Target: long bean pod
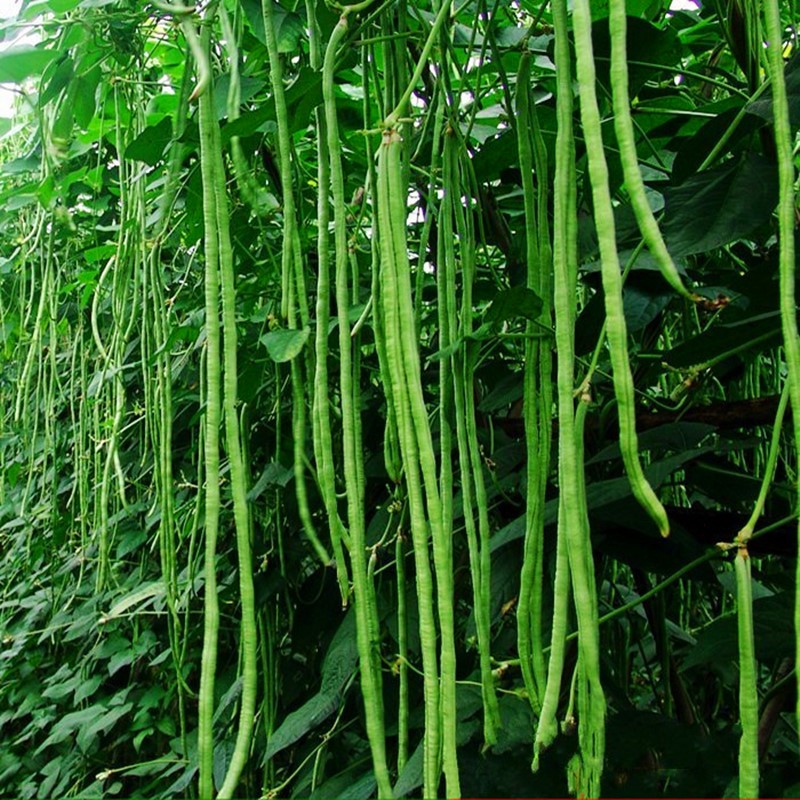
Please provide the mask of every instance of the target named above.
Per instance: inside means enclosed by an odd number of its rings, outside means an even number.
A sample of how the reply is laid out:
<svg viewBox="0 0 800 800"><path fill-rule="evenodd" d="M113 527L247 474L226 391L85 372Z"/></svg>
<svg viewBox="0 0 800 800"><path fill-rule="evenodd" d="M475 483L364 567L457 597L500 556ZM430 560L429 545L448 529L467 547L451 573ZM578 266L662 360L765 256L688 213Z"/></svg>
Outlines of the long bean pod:
<svg viewBox="0 0 800 800"><path fill-rule="evenodd" d="M401 149L402 138L396 129L386 129L378 157L377 182L377 217L381 256L380 262L383 333L402 458L405 471L415 563L420 637L424 678L425 727L423 757L423 791L426 798L438 795L441 732L439 698L439 670L437 661L433 581L428 551L431 530L425 508L417 437L407 380L402 326L413 325L413 309L409 310L410 292L408 254L405 241L405 194L397 192L402 179ZM407 297L403 304L400 274L405 272Z"/></svg>
<svg viewBox="0 0 800 800"><path fill-rule="evenodd" d="M529 697L535 712L541 707L545 691L546 674L542 642L543 549L544 535L542 514L550 452L550 414L540 414L544 387L540 379L544 380L541 355L544 349L536 339L526 339L523 385L526 453L528 468L526 472L526 524L523 561L520 576L517 635L522 674ZM517 76L516 103L518 118L515 127L521 174L525 217L527 280L528 288L540 291L540 259L533 149L531 141L530 80L531 53L526 48L521 58ZM547 185L547 176L537 175L539 181ZM529 321L526 333L533 333L533 323ZM545 378L549 389L550 377Z"/></svg>
<svg viewBox="0 0 800 800"><path fill-rule="evenodd" d="M374 634L378 627L376 602L371 577L368 573L363 494L359 481L359 461L363 452L358 435L358 407L356 400L358 374L354 375L351 335L349 321L348 256L344 178L334 86L335 60L339 46L348 29L347 16L343 14L331 34L323 65L323 94L334 218L335 281L339 339L339 372L343 438L345 490L347 496L349 547L355 598L356 628L362 691L364 699L367 731L380 798L393 797L386 758L379 642Z"/></svg>
<svg viewBox="0 0 800 800"><path fill-rule="evenodd" d="M630 110L627 51L627 21L625 0L609 0L609 28L611 47L610 80L614 112L614 123L627 192L641 233L664 278L681 296L694 301L698 297L687 289L667 248L657 222L647 199L645 188L639 166L633 125Z"/></svg>
<svg viewBox="0 0 800 800"><path fill-rule="evenodd" d="M566 118L572 106L569 68L559 79L559 137L557 144L554 235L554 297L559 425L559 501L564 513L559 519L558 536L566 542L578 628L578 679L579 751L568 769L579 795L589 797L598 796L603 766L605 700L600 678L598 612L583 477L581 425L576 423L574 400L574 336L576 261L576 227L573 189L567 182L573 163L571 122ZM553 6L557 64L563 70L569 60L566 1L560 0ZM584 29L591 22L587 3L582 9ZM577 4L574 19L576 35L580 35Z"/></svg>
<svg viewBox="0 0 800 800"><path fill-rule="evenodd" d="M745 544L740 544L734 561L737 591L737 612L739 679L739 706L742 731L739 748L739 798L757 798L759 794L759 722L757 680L757 662L755 654L752 597L751 559Z"/></svg>
<svg viewBox="0 0 800 800"><path fill-rule="evenodd" d="M216 222L216 196L213 188L215 171L210 159L201 160L203 194L204 250L205 259L206 389L204 444L205 496L205 529L203 643L198 709L199 798L209 800L213 797L213 717L219 619L216 573L216 558L220 508L220 473L219 432L222 414L220 357L221 359L221 326L219 316L219 249ZM201 146L209 149L214 147L212 133L215 122L210 97L206 94L201 95L199 105Z"/></svg>
<svg viewBox="0 0 800 800"><path fill-rule="evenodd" d="M664 508L644 474L639 457L635 418L635 398L633 381L630 368L626 325L623 306L621 273L617 249L613 207L609 189L608 176L595 83L596 82L591 29L591 13L588 0L576 0L573 17L576 45L578 83L580 90L580 111L586 145L596 225L601 257L601 269L606 315L606 328L613 373L614 391L617 399L620 434L620 448L632 491L636 499L655 522L663 537L669 534L669 523Z"/></svg>

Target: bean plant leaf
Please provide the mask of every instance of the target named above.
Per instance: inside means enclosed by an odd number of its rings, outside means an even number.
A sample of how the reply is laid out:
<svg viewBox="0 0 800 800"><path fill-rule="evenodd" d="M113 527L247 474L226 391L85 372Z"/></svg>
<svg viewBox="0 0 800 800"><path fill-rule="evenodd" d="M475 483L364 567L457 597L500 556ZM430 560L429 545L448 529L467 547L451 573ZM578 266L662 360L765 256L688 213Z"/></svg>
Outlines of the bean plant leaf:
<svg viewBox="0 0 800 800"><path fill-rule="evenodd" d="M271 5L279 53L290 53L295 52L300 41L305 33L302 19L299 15L284 8L279 4L273 1ZM253 33L261 42L265 44L265 38L262 5L260 0L240 0L246 18Z"/></svg>
<svg viewBox="0 0 800 800"><path fill-rule="evenodd" d="M520 317L530 320L536 320L541 314L543 305L542 301L533 290L526 287L512 287L512 288L498 292L485 314L485 322L497 324Z"/></svg>
<svg viewBox="0 0 800 800"><path fill-rule="evenodd" d="M53 726L48 737L44 741L38 750L41 751L50 746L64 741L75 734L82 726L93 723L106 709L100 705L94 705L83 709L68 713L61 717Z"/></svg>
<svg viewBox="0 0 800 800"><path fill-rule="evenodd" d="M262 44L266 43L265 37L262 5L260 0L239 0L245 15L245 18L252 32Z"/></svg>
<svg viewBox="0 0 800 800"><path fill-rule="evenodd" d="M421 741L409 758L399 776L393 788L393 793L396 798L404 797L423 784L423 747Z"/></svg>
<svg viewBox="0 0 800 800"><path fill-rule="evenodd" d="M251 502L257 499L265 490L269 485L284 488L294 476L294 472L275 461L268 463L255 483L249 491L246 498Z"/></svg>
<svg viewBox="0 0 800 800"><path fill-rule="evenodd" d="M268 354L275 362L280 363L291 361L301 352L310 335L310 329L305 328L296 330L281 330L271 331L261 336L259 341L266 346Z"/></svg>
<svg viewBox="0 0 800 800"><path fill-rule="evenodd" d="M164 582L159 580L150 582L131 591L117 602L111 609L106 616L106 620L110 620L123 614L135 607L140 607L151 602L156 598L164 595L165 591Z"/></svg>
<svg viewBox="0 0 800 800"><path fill-rule="evenodd" d="M762 350L775 344L780 336L781 328L780 314L776 311L742 319L733 323L716 325L696 336L688 339L665 354L664 359L669 366L676 367L688 367L720 362L722 359L746 352L751 353L756 349Z"/></svg>
<svg viewBox="0 0 800 800"><path fill-rule="evenodd" d="M634 333L642 330L656 319L672 299L669 288L665 282L659 280L657 284L652 284L648 281L646 286L643 281L631 281L626 285L623 295L623 305L625 318L629 332Z"/></svg>
<svg viewBox="0 0 800 800"><path fill-rule="evenodd" d="M358 658L355 628L355 616L352 609L345 617L333 638L326 654L322 668L322 678L320 691L314 695L298 709L287 716L280 726L269 739L264 756L264 762L296 741L324 721L337 710L341 701L341 692L345 684L355 670Z"/></svg>
<svg viewBox="0 0 800 800"><path fill-rule="evenodd" d="M699 173L678 186L668 189L665 194L664 234L671 253L675 256L704 252L717 248L750 234L761 225L768 221L777 203L777 166L758 153L750 153L735 162Z"/></svg>
<svg viewBox="0 0 800 800"><path fill-rule="evenodd" d="M19 45L0 53L0 82L21 83L30 77L41 74L46 67L59 55L57 51L48 50L29 45Z"/></svg>
<svg viewBox="0 0 800 800"><path fill-rule="evenodd" d="M790 656L793 651L793 635L791 625L792 614L791 601L786 592L753 601L753 615L756 655L761 660L770 661ZM682 672L701 665L708 665L720 669L727 669L738 659L737 638L737 621L735 616L726 616L714 620L698 634L696 645L689 650L681 665Z"/></svg>
<svg viewBox="0 0 800 800"><path fill-rule="evenodd" d="M170 117L165 117L157 123L149 126L143 130L141 134L129 144L124 153L126 159L142 161L150 166L155 166L162 158L172 138L172 123Z"/></svg>
<svg viewBox="0 0 800 800"><path fill-rule="evenodd" d="M639 452L656 449L661 450L684 451L693 449L698 446L703 439L715 430L715 426L704 423L690 422L675 422L662 425L647 431L639 433L638 438ZM622 458L619 443L615 443L608 446L586 461L587 466L596 464L611 460L618 460Z"/></svg>
<svg viewBox="0 0 800 800"><path fill-rule="evenodd" d="M375 795L376 781L372 770L363 773L363 767L360 766L346 770L330 778L317 788L310 796L310 800L326 800L333 797L343 800L367 800Z"/></svg>
<svg viewBox="0 0 800 800"><path fill-rule="evenodd" d="M630 484L627 477L622 477L591 482L586 488L587 506L590 511L616 502L632 495ZM688 462L714 450L711 445L684 452L651 463L644 471L653 488L658 488L673 472ZM512 541L522 537L525 532L525 515L521 515L506 525L492 537L490 549L493 552ZM544 525L550 525L556 523L558 511L558 498L553 498L546 503L544 509Z"/></svg>
<svg viewBox="0 0 800 800"><path fill-rule="evenodd" d="M278 753L298 740L311 730L315 728L327 719L337 710L340 700L336 694L329 694L320 692L314 695L297 710L287 715L282 723L269 739L263 758L264 763Z"/></svg>
<svg viewBox="0 0 800 800"><path fill-rule="evenodd" d="M323 663L321 688L323 692L331 694L340 692L355 669L358 657L354 612L350 610L345 617L330 644Z"/></svg>
<svg viewBox="0 0 800 800"><path fill-rule="evenodd" d="M786 90L789 108L790 122L793 128L800 128L800 54L795 54L785 67L785 78ZM768 87L761 96L747 104L746 111L759 117L771 123L773 119L773 104L771 87Z"/></svg>
<svg viewBox="0 0 800 800"><path fill-rule="evenodd" d="M294 130L307 124L312 112L322 101L322 82L320 73L304 68L299 71L295 80L286 90L286 102L290 117L290 126ZM244 137L260 130L267 123L274 123L276 116L274 101L270 100L262 104L257 108L242 114L238 119L225 126L220 133L223 144L229 142L232 136Z"/></svg>

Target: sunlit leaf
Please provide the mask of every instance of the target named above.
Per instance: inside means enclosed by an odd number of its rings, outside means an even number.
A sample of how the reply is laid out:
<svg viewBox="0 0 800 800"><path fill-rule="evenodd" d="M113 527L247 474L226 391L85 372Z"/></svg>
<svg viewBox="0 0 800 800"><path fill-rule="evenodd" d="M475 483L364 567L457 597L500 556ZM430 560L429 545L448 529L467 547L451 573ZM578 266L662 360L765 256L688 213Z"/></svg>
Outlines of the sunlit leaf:
<svg viewBox="0 0 800 800"><path fill-rule="evenodd" d="M30 77L40 74L58 55L57 51L47 50L30 45L19 45L0 53L0 82L20 83Z"/></svg>
<svg viewBox="0 0 800 800"><path fill-rule="evenodd" d="M270 356L275 362L280 363L292 360L301 352L310 334L310 329L306 328L299 330L279 330L268 332L260 337L260 342L265 345Z"/></svg>

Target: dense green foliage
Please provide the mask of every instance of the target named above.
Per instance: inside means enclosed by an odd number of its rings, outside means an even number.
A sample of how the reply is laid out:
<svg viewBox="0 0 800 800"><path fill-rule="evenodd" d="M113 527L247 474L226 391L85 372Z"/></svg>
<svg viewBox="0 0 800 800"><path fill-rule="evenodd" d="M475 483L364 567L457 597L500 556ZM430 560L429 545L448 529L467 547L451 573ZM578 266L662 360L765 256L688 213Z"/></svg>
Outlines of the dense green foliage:
<svg viewBox="0 0 800 800"><path fill-rule="evenodd" d="M16 84L16 111L0 130L0 797L116 797L663 796L796 796L800 788L797 730L797 440L800 433L800 355L794 297L794 140L800 123L800 80L794 3L719 0L672 12L668 0L397 2L214 0L197 5L129 0L23 0L17 16L1 24L0 80Z"/></svg>

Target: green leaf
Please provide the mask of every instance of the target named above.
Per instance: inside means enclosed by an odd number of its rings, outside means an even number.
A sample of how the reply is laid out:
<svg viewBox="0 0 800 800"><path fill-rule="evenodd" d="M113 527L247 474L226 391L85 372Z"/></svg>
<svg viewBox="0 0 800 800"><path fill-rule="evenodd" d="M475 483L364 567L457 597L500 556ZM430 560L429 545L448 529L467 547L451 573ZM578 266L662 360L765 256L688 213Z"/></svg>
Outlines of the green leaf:
<svg viewBox="0 0 800 800"><path fill-rule="evenodd" d="M351 609L346 615L329 646L322 667L322 673L321 692L330 694L340 692L355 670L358 656L354 613Z"/></svg>
<svg viewBox="0 0 800 800"><path fill-rule="evenodd" d="M269 485L284 488L294 476L293 470L288 469L277 462L273 461L267 464L259 478L247 494L247 501L252 502L258 498Z"/></svg>
<svg viewBox="0 0 800 800"><path fill-rule="evenodd" d="M632 495L630 484L626 476L593 482L586 487L587 505L589 510L603 507ZM712 451L714 447L708 446L680 453L652 463L645 468L645 474L654 489L659 487L672 473L688 462ZM492 537L490 549L493 552L508 543L524 536L526 523L524 514L506 525ZM556 523L558 511L558 497L546 502L544 509L544 525L550 525Z"/></svg>
<svg viewBox="0 0 800 800"><path fill-rule="evenodd" d="M629 333L633 333L643 330L649 323L653 322L669 303L674 293L666 283L659 278L657 286L648 281L646 286L643 281L630 280L626 283L623 295L624 314Z"/></svg>
<svg viewBox="0 0 800 800"><path fill-rule="evenodd" d="M272 14L279 53L292 53L296 51L301 38L305 35L305 31L302 18L294 12L288 10L273 0L272 5ZM260 0L240 0L245 16L253 34L261 43L266 43L265 38L262 6Z"/></svg>
<svg viewBox="0 0 800 800"><path fill-rule="evenodd" d="M663 229L668 246L673 257L708 251L745 237L770 219L778 199L777 166L759 154L750 153L736 162L697 174L679 186L665 192L665 213Z"/></svg>
<svg viewBox="0 0 800 800"><path fill-rule="evenodd" d="M281 751L297 741L303 736L323 722L337 710L340 701L337 695L324 694L320 692L314 695L297 710L289 714L269 739L263 758L264 763Z"/></svg>
<svg viewBox="0 0 800 800"><path fill-rule="evenodd" d="M41 745L37 748L36 753L40 753L52 745L62 742L74 734L80 727L97 719L106 710L103 705L97 704L84 709L66 714L53 724L50 734Z"/></svg>
<svg viewBox="0 0 800 800"><path fill-rule="evenodd" d="M107 259L115 254L117 249L115 245L106 244L88 248L82 253L87 263L92 264Z"/></svg>
<svg viewBox="0 0 800 800"><path fill-rule="evenodd" d="M529 288L519 286L498 292L485 314L485 322L497 324L520 317L530 320L535 320L541 315L543 304L541 299Z"/></svg>
<svg viewBox="0 0 800 800"><path fill-rule="evenodd" d="M421 740L409 758L399 776L393 788L394 797L401 798L407 795L415 789L422 785L423 781L423 744Z"/></svg>
<svg viewBox="0 0 800 800"><path fill-rule="evenodd" d="M48 50L28 45L20 45L0 53L0 82L20 83L33 76L41 74L46 67L60 54L56 51Z"/></svg>
<svg viewBox="0 0 800 800"><path fill-rule="evenodd" d="M516 137L513 131L509 131L486 141L472 160L477 180L487 182L499 178L502 171L518 163L518 146Z"/></svg>
<svg viewBox="0 0 800 800"><path fill-rule="evenodd" d="M306 126L313 111L322 101L322 82L320 73L303 67L286 92L286 102L290 117L290 129L295 131ZM264 124L276 120L274 100L270 99L260 105L257 109L244 113L236 120L225 126L221 132L222 143L227 144L233 135L243 137L260 130Z"/></svg>
<svg viewBox="0 0 800 800"><path fill-rule="evenodd" d="M130 160L142 161L150 166L155 166L163 157L165 151L172 139L172 123L170 117L164 117L161 121L144 129L128 146L125 150L124 157Z"/></svg>
<svg viewBox="0 0 800 800"><path fill-rule="evenodd" d="M165 592L164 582L160 580L150 582L139 587L130 592L118 601L111 609L106 616L106 621L119 616L136 606L142 607L151 602L156 598L163 596Z"/></svg>
<svg viewBox="0 0 800 800"><path fill-rule="evenodd" d="M790 121L793 128L800 128L800 53L794 55L785 67L785 81L789 107ZM750 102L746 107L746 111L771 123L773 119L773 105L771 88L768 88L759 98Z"/></svg>
<svg viewBox="0 0 800 800"><path fill-rule="evenodd" d="M367 800L375 795L376 782L373 771L369 768L365 773L363 765L357 764L356 766L345 769L327 780L319 786L315 790L310 796L310 800L326 800L330 798L338 798L342 800Z"/></svg>
<svg viewBox="0 0 800 800"><path fill-rule="evenodd" d="M82 680L82 675L76 670L68 679L67 677L72 670L69 665L63 665L52 677L48 682L47 688L42 691L42 697L59 700L71 694L78 686Z"/></svg>
<svg viewBox="0 0 800 800"><path fill-rule="evenodd" d="M97 110L96 95L102 75L101 67L97 66L78 78L74 101L74 111L75 123L82 132L88 128Z"/></svg>
<svg viewBox="0 0 800 800"><path fill-rule="evenodd" d="M639 433L638 438L639 452L653 449L668 450L679 452L696 448L705 437L716 430L716 426L703 423L689 422L675 422L661 425L650 430ZM603 449L590 459L585 462L587 466L611 460L621 460L621 452L618 442Z"/></svg>
<svg viewBox="0 0 800 800"><path fill-rule="evenodd" d="M93 739L97 737L98 734L105 733L109 730L121 719L127 715L133 707L133 703L125 703L125 704L110 708L103 714L98 716L89 724L81 727L76 738L77 743L82 750L86 752Z"/></svg>
<svg viewBox="0 0 800 800"><path fill-rule="evenodd" d="M298 330L278 330L269 332L261 336L259 341L266 346L268 354L275 362L280 363L291 361L301 352L310 334L310 329L305 328Z"/></svg>
<svg viewBox="0 0 800 800"><path fill-rule="evenodd" d="M345 616L328 648L322 667L322 678L320 691L314 695L296 711L288 715L284 721L270 738L264 757L264 762L299 739L326 719L337 710L341 701L341 691L356 669L358 657L356 638L354 613L351 609Z"/></svg>
<svg viewBox="0 0 800 800"><path fill-rule="evenodd" d="M303 22L300 16L294 12L289 11L279 4L273 2L273 17L279 53L295 53L301 39L305 33Z"/></svg>
<svg viewBox="0 0 800 800"><path fill-rule="evenodd" d="M56 98L59 94L68 84L73 79L74 73L74 63L71 58L66 57L57 64L47 85L40 98L39 102L43 105Z"/></svg>
<svg viewBox="0 0 800 800"><path fill-rule="evenodd" d="M129 649L115 654L109 659L107 667L110 676L112 676L118 672L122 668L131 664L133 660L133 654Z"/></svg>
<svg viewBox="0 0 800 800"><path fill-rule="evenodd" d="M753 601L753 618L756 655L759 660L772 661L793 654L792 601L786 592ZM737 636L737 621L734 614L714 620L699 633L696 645L690 649L681 666L682 671L701 665L712 666L723 672L731 667L738 659Z"/></svg>
<svg viewBox="0 0 800 800"><path fill-rule="evenodd" d="M266 44L261 0L239 0L245 15L245 18L252 32L262 44Z"/></svg>
<svg viewBox="0 0 800 800"><path fill-rule="evenodd" d="M779 312L775 311L743 319L734 323L717 325L692 338L688 339L665 354L664 359L669 366L683 368L720 362L724 359L745 352L756 353L778 342L781 332L781 324Z"/></svg>

